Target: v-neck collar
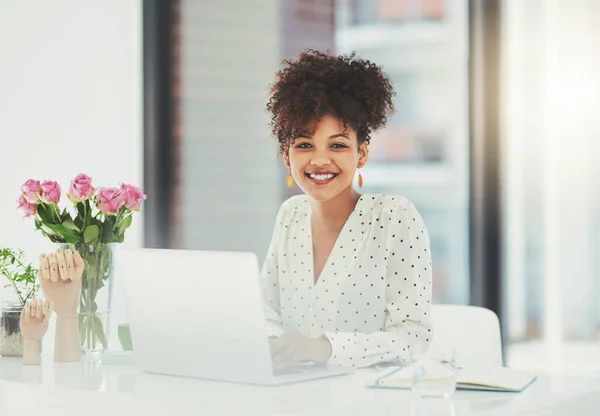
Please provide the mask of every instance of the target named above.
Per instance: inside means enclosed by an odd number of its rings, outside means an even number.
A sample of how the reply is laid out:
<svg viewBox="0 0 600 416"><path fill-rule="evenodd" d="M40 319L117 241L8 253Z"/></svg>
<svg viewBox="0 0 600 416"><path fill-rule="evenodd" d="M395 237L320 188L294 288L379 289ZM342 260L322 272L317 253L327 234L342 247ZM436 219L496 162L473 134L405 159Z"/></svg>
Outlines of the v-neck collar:
<svg viewBox="0 0 600 416"><path fill-rule="evenodd" d="M315 268L313 243L312 226L311 220L312 214L312 210L309 204L306 217L305 217L308 234L309 261L311 262L311 287L316 288L323 280L327 273L330 264L336 257L340 241L345 235L349 226L356 215L362 215L362 208L361 206L363 201L367 195L362 194L357 201L353 210L348 217L336 239L331 251L327 257L319 275L315 281Z"/></svg>

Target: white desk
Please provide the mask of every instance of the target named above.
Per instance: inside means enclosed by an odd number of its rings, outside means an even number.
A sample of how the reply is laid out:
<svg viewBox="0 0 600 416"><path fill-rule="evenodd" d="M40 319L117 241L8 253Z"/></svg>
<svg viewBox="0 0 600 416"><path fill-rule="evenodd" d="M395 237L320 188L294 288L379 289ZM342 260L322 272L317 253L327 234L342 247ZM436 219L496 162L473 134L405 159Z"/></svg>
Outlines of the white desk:
<svg viewBox="0 0 600 416"><path fill-rule="evenodd" d="M140 373L134 366L120 366L102 365L96 362L85 362L70 364L55 364L46 357L42 366L27 367L21 365L20 359L0 358L0 415L38 416L53 415L75 415L79 416L140 414L145 416L162 414L211 415L365 415L373 416L386 415L442 414L451 415L523 415L527 414L544 415L565 414L576 415L597 414L600 407L600 378L589 378L554 375L540 375L537 381L521 394L512 393L457 391L451 402L435 402L419 403L409 391L372 389L364 387L364 381L377 371L373 369L359 370L356 374L277 387L262 387ZM439 411L427 413L414 412L423 405Z"/></svg>

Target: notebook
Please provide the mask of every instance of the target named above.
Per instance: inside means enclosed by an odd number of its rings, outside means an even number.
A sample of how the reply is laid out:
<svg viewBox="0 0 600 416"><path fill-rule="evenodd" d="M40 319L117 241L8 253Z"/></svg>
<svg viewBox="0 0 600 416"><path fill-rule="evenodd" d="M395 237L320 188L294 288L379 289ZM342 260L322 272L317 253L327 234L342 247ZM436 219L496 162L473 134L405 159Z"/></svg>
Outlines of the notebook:
<svg viewBox="0 0 600 416"><path fill-rule="evenodd" d="M492 367L462 368L456 370L456 389L512 392L522 392L538 378L535 374L529 372L501 367L496 366ZM370 387L379 388L387 388L410 389L412 382L412 376L415 370L413 366L404 366L400 367L391 367L379 373L366 384ZM448 377L448 372L441 369L438 373L432 372L428 373L427 378L427 382L435 383L441 381L443 377Z"/></svg>

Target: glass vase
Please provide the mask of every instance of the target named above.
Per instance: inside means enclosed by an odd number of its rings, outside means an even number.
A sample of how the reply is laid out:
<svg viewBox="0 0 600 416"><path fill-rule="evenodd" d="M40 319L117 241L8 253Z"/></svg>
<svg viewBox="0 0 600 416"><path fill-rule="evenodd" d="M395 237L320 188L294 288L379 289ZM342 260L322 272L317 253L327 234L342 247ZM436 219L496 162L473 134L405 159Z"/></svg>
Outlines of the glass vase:
<svg viewBox="0 0 600 416"><path fill-rule="evenodd" d="M79 307L78 323L81 349L83 355L99 355L107 349L109 333L113 282L113 263L115 243L99 243L95 244L61 244L62 250L69 249L79 252L85 264L82 276L82 288Z"/></svg>
<svg viewBox="0 0 600 416"><path fill-rule="evenodd" d="M20 302L5 302L0 303L0 356L9 357L22 357L23 353L24 341L20 328L20 317L23 306Z"/></svg>

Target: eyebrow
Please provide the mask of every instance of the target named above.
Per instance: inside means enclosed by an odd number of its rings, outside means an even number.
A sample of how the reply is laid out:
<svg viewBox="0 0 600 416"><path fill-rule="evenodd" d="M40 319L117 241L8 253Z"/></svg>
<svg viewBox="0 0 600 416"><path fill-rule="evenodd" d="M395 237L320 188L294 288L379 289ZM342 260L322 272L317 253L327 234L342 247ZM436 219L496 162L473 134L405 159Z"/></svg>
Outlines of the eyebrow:
<svg viewBox="0 0 600 416"><path fill-rule="evenodd" d="M339 133L337 134L336 134L329 136L329 139L334 139L342 137L347 139L350 140L350 139L347 134ZM310 139L312 140L314 138L309 136L303 135L301 135L297 137L299 138Z"/></svg>

